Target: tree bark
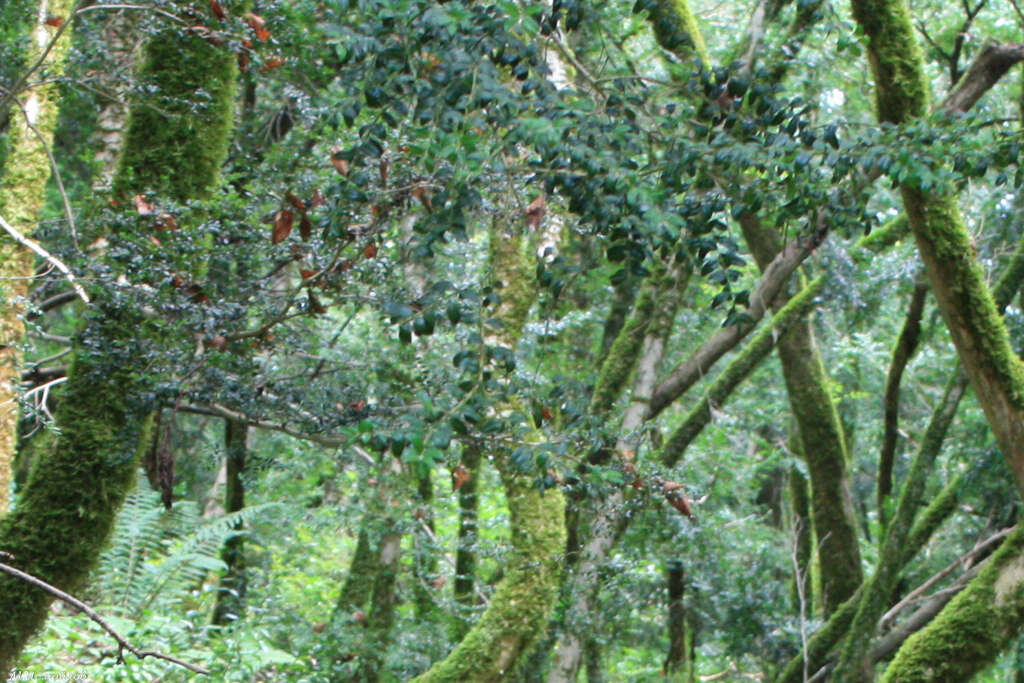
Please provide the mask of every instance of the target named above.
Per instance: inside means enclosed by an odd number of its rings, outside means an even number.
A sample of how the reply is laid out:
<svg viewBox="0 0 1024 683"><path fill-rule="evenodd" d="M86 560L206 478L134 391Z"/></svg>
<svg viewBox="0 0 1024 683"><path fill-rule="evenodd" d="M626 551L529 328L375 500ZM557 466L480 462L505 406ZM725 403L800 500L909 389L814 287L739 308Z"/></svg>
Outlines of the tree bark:
<svg viewBox="0 0 1024 683"><path fill-rule="evenodd" d="M475 580L478 536L477 531L479 503L478 494L481 459L481 451L473 445L464 447L461 464L469 471L469 477L458 490L459 519L458 542L455 561L455 576L453 590L454 597L457 607L453 630L456 639L460 641L470 627L473 608L477 601L475 594L476 585Z"/></svg>
<svg viewBox="0 0 1024 683"><path fill-rule="evenodd" d="M57 119L58 84L52 80L25 93L14 93L21 103L12 107L7 144L9 149L0 181L0 214L23 235L30 236L33 232L45 199L46 186L52 171L47 148L52 142ZM22 361L21 346L25 333L22 321L34 264L34 255L5 234L0 240L0 295L3 299L0 321L0 515L7 513L12 479L12 468L17 442L17 427L20 415L19 391ZM28 64L36 62L57 30L44 22L49 15L67 16L74 4L72 0L40 0L26 60ZM70 31L52 46L43 64L48 79L56 79L61 75L70 46Z"/></svg>
<svg viewBox="0 0 1024 683"><path fill-rule="evenodd" d="M828 387L830 382L810 322L801 317L782 334L777 346L790 404L796 423L803 456L807 464L811 488L811 510L822 581L822 598L826 617L851 596L863 580L855 518L846 465L847 455L843 429ZM755 216L746 214L739 221L747 243L759 267L764 271L781 250L779 236ZM783 294L774 304L778 308L787 299Z"/></svg>

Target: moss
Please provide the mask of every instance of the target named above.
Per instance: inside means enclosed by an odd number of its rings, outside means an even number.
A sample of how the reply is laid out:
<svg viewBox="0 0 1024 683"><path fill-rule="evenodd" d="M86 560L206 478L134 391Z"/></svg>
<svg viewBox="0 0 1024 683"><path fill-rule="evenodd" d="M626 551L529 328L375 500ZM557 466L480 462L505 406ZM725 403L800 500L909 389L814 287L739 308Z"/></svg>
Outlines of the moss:
<svg viewBox="0 0 1024 683"><path fill-rule="evenodd" d="M139 75L154 93L152 101L136 102L132 107L122 155L114 185L115 191L128 194L150 191L177 201L203 197L217 185L221 165L226 157L233 125L233 112L238 72L235 57L227 48L212 45L195 35L176 28L162 33L147 42Z"/></svg>
<svg viewBox="0 0 1024 683"><path fill-rule="evenodd" d="M704 68L710 68L711 64L706 45L695 17L686 0L654 0L648 4L650 21L657 41L663 48L684 59L696 54Z"/></svg>
<svg viewBox="0 0 1024 683"><path fill-rule="evenodd" d="M614 341L602 366L591 397L590 412L595 415L600 415L609 411L616 400L621 394L635 367L646 330L655 309L656 289L653 283L649 282L642 287L630 316Z"/></svg>
<svg viewBox="0 0 1024 683"><path fill-rule="evenodd" d="M899 683L948 681L955 682L970 680L971 676L988 666L1013 640L1024 623L1024 526L1018 526L986 564L980 573L926 628L910 637L900 649L881 679L885 683Z"/></svg>
<svg viewBox="0 0 1024 683"><path fill-rule="evenodd" d="M33 120L34 132L27 123L26 117L17 106L12 109L7 141L7 152L3 174L0 178L0 215L24 235L31 235L39 219L51 173L51 166L44 145L50 145L56 125L58 92L58 84L52 81L19 95ZM25 333L21 318L34 263L34 255L5 235L0 241L0 294L3 313L0 317L0 407L0 464L0 515L7 511L13 459L17 440L17 423L20 411L15 395L20 379L21 361L20 344ZM71 39L67 36L53 45L44 63L50 79L62 74ZM48 41L55 30L45 26L36 26L25 62L35 61L41 55L41 43ZM73 4L72 0L59 0L51 5L50 12L60 16L69 14Z"/></svg>
<svg viewBox="0 0 1024 683"><path fill-rule="evenodd" d="M506 474L503 478L507 495L512 533L512 554L506 564L505 576L498 586L483 616L448 657L414 680L418 683L458 682L468 683L499 680L509 672L534 638L541 634L557 598L561 573L560 565L566 537L563 520L565 503L561 492L557 488L542 492L529 484Z"/></svg>
<svg viewBox="0 0 1024 683"><path fill-rule="evenodd" d="M52 452L37 460L15 511L0 522L0 548L14 555L13 564L71 592L81 586L103 547L117 511L134 480L138 451L144 451L152 433L152 406L145 405L146 385L139 361L148 355L146 320L135 311L94 303L76 349L57 419L60 435ZM157 83L162 97L173 95L178 100L158 102L170 118L144 103L136 103L116 186L126 189L148 187L182 200L209 192L226 153L231 123L236 64L230 52L210 46L191 35L173 33L154 37L148 46L145 73ZM7 671L29 636L43 624L51 598L44 592L28 589L14 578L0 578L0 613L6 616L0 627L0 673ZM210 99L195 110L183 103L200 95Z"/></svg>
<svg viewBox="0 0 1024 683"><path fill-rule="evenodd" d="M857 241L856 246L872 253L878 253L896 244L910 233L909 223L905 214L900 214L884 223Z"/></svg>
<svg viewBox="0 0 1024 683"><path fill-rule="evenodd" d="M869 39L869 55L876 82L876 100L879 121L898 123L926 114L928 107L928 87L921 68L922 56L914 33L908 8L903 0L854 0L852 7L854 16Z"/></svg>
<svg viewBox="0 0 1024 683"><path fill-rule="evenodd" d="M15 557L10 563L66 591L74 591L83 584L109 534L117 509L134 482L137 457L150 441L152 421L130 399L135 381L127 363L115 363L97 346L80 348L73 362L56 418L61 430L55 449L35 463L17 507L0 522L0 548ZM26 587L20 580L0 576L0 606L5 617L0 626L0 673L8 669L30 635L43 623L52 599L47 593ZM112 334L129 339L121 326L102 322L89 331L93 339L109 340ZM120 344L124 356L144 353L140 342Z"/></svg>
<svg viewBox="0 0 1024 683"><path fill-rule="evenodd" d="M494 286L502 299L495 317L503 322L503 331L499 336L503 344L513 348L520 337L530 310L536 298L536 292L533 286L535 265L529 236L496 218L492 223L489 244L489 258Z"/></svg>

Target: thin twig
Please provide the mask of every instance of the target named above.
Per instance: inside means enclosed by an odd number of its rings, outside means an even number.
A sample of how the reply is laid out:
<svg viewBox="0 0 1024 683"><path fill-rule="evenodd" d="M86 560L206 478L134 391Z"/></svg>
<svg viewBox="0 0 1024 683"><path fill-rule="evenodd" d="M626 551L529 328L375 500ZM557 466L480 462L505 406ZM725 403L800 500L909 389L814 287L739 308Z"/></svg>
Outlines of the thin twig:
<svg viewBox="0 0 1024 683"><path fill-rule="evenodd" d="M38 70L44 63L53 47L72 22L68 21L64 21L59 27L42 50L42 52L38 58L29 69L22 74L11 88L0 99L0 111L8 111L12 100L24 87L30 76ZM84 0L78 0L72 10L72 14L77 13Z"/></svg>
<svg viewBox="0 0 1024 683"><path fill-rule="evenodd" d="M21 234L0 215L0 226L17 242L28 248L44 259L63 273L80 298L87 304L91 302L84 289L79 285L73 274L68 267L37 243Z"/></svg>
<svg viewBox="0 0 1024 683"><path fill-rule="evenodd" d="M75 15L96 10L113 10L120 9L149 11L166 17L184 26L187 22L181 18L169 12L150 5L124 4L96 4L80 8L75 11Z"/></svg>
<svg viewBox="0 0 1024 683"><path fill-rule="evenodd" d="M879 630L884 630L903 609L916 601L936 584L960 567L969 567L969 563L988 550L994 545L1000 542L1013 531L1013 527L1002 530L978 543L969 551L956 559L945 568L934 575L908 594L894 606L883 615L879 622Z"/></svg>
<svg viewBox="0 0 1024 683"><path fill-rule="evenodd" d="M32 575L0 562L0 571L33 585L43 590L64 602L82 611L114 638L118 644L118 663L124 663L123 653L126 649L140 659L151 657L171 662L199 674L209 675L210 671L202 667L185 661L170 655L148 650L141 650L133 645L102 618L98 613L85 603L44 581ZM11 555L7 553L0 553L6 559L11 559Z"/></svg>
<svg viewBox="0 0 1024 683"><path fill-rule="evenodd" d="M11 96L14 102L22 113L26 126L37 138L50 163L51 171L59 192L75 248L81 251L78 241L77 230L72 207L63 182L58 165L46 138L33 122L29 113L25 106L16 96Z"/></svg>

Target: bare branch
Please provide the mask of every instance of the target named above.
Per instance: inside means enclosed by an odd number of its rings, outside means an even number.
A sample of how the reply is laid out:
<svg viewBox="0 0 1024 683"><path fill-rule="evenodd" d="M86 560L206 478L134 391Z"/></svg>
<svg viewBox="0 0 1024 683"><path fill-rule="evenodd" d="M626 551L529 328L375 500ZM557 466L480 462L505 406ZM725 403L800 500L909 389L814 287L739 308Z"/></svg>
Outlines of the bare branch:
<svg viewBox="0 0 1024 683"><path fill-rule="evenodd" d="M70 269L36 242L26 237L19 232L12 226L0 215L0 226L17 242L28 248L51 264L64 274L76 293L87 305L91 301L85 291L78 283Z"/></svg>
<svg viewBox="0 0 1024 683"><path fill-rule="evenodd" d="M1024 60L1024 43L990 43L986 44L943 102L942 109L952 112L965 112L999 81L1012 66Z"/></svg>
<svg viewBox="0 0 1024 683"><path fill-rule="evenodd" d="M825 239L827 232L824 214L819 212L814 230L811 234L793 241L781 250L774 260L765 269L760 281L750 294L750 305L745 312L750 321L724 327L706 341L683 363L677 366L654 390L651 400L648 419L653 418L706 374L718 359L737 345L764 315L772 301L788 281L789 277L796 269Z"/></svg>
<svg viewBox="0 0 1024 683"><path fill-rule="evenodd" d="M959 557L942 570L938 572L908 594L882 616L879 622L879 629L884 630L890 625L900 611L917 601L936 584L955 571L958 567L966 567L979 556L991 550L994 545L998 545L1013 529L1012 527L1003 530L979 542L969 551Z"/></svg>
<svg viewBox="0 0 1024 683"><path fill-rule="evenodd" d="M182 405L178 408L182 412L223 418L244 423L252 427L279 432L298 439L307 441L329 447L340 447L345 446L349 443L350 439L334 436L302 432L290 427L284 423L279 423L252 417L219 404L213 404L206 406Z"/></svg>
<svg viewBox="0 0 1024 683"><path fill-rule="evenodd" d="M0 562L0 571L33 585L41 589L68 604L82 611L114 638L118 644L118 663L124 663L123 653L126 649L140 659L151 657L171 662L199 674L209 675L210 671L202 667L185 661L170 655L148 650L141 650L133 645L105 621L98 613L85 603L33 575L29 574L4 563ZM0 552L0 557L7 559L13 559L11 554Z"/></svg>

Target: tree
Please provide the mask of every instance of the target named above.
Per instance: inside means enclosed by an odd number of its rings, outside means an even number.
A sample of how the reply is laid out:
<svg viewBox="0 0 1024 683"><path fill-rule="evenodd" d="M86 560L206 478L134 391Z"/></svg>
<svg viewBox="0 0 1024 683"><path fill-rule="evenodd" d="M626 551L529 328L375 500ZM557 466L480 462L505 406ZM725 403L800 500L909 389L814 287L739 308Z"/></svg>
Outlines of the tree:
<svg viewBox="0 0 1024 683"><path fill-rule="evenodd" d="M20 447L35 468L0 527L0 547L23 570L112 607L112 563L85 582L143 457L169 511L130 506L123 514L165 520L217 491L208 462L245 463L246 477L230 476L226 533L240 531L221 551L174 561L221 577L221 591L179 590L185 621L163 603L136 619L137 630L174 649L187 643L217 676L322 680L578 680L633 680L665 672L682 680L749 673L777 680L893 680L964 679L994 662L1018 637L1019 481L1019 316L1011 301L1021 287L1019 125L1001 81L1024 54L993 7L923 4L913 17L898 0L855 0L851 6L767 0L753 6L641 0L633 6L380 0L253 7L214 2L137 10L145 47L116 176L109 191L96 178L109 158L109 115L96 116L94 71L109 40L103 7L80 8L55 149L85 250L75 249L58 226L42 222L34 237L87 283L92 304L82 311L48 309L29 330L27 357L59 378L53 449L33 437ZM46 616L47 599L12 578L2 579L0 605L17 617L0 640L4 667L53 640L27 641ZM856 86L870 81L877 95L877 120ZM44 277L27 296L49 297L60 278ZM212 621L218 638L179 624ZM50 365L67 347L75 352L68 369ZM41 215L58 215L56 194ZM930 90L949 93L931 108ZM104 150L92 167L86 148Z"/></svg>

